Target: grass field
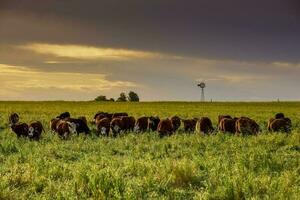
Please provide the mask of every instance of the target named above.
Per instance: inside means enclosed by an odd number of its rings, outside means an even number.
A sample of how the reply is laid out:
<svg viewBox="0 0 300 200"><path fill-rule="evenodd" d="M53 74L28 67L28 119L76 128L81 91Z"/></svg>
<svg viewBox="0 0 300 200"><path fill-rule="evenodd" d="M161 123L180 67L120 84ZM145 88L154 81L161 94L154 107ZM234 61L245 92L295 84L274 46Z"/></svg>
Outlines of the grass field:
<svg viewBox="0 0 300 200"><path fill-rule="evenodd" d="M300 102L248 103L191 103L175 102L139 103L107 103L85 102L0 102L0 199L300 199ZM203 136L179 132L171 137L159 138L156 133L138 134L133 133L115 138L98 137L93 134L89 136L75 136L65 142L49 132L49 120L64 111L69 111L74 117L84 115L91 120L95 112L99 111L116 112L124 111L136 117L147 115L157 115L162 118L177 115L184 118L204 116L209 116L216 125L218 114L229 114L235 116L246 115L256 120L264 131L260 136L241 137L219 134L212 136ZM22 122L28 122L32 120L40 120L45 125L46 132L40 142L35 142L24 139L18 139L7 127L7 119L10 112L19 112ZM278 112L283 112L293 120L293 131L291 135L281 134L267 134L266 129L267 120Z"/></svg>

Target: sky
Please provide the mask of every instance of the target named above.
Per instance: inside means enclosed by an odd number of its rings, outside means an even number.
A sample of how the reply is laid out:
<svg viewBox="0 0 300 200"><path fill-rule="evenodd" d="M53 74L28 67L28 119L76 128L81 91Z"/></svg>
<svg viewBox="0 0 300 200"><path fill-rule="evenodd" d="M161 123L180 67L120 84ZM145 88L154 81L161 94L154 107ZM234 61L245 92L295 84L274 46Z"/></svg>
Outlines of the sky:
<svg viewBox="0 0 300 200"><path fill-rule="evenodd" d="M137 91L142 101L199 101L201 92L196 83L202 81L206 82L205 95L207 100L222 101L271 101L279 99L284 100L300 100L300 83L300 0L153 0L149 1L129 0L0 0L0 100L91 100L100 95L116 98L120 92Z"/></svg>

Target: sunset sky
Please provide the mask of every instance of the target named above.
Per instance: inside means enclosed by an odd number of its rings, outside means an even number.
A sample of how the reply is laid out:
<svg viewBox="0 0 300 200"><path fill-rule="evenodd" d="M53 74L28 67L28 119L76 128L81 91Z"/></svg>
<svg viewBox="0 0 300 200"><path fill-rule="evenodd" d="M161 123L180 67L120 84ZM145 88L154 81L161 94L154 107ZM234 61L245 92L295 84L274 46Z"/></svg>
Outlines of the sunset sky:
<svg viewBox="0 0 300 200"><path fill-rule="evenodd" d="M182 100L195 101L200 99L200 91L195 84L203 80L207 83L206 98L223 101L236 101L243 100L256 101L275 100L279 98L283 100L300 100L300 70L300 1L295 0L146 0L9 0L0 0L0 100L90 100L101 94L111 97L117 97L120 92L136 91L144 101L173 100Z"/></svg>

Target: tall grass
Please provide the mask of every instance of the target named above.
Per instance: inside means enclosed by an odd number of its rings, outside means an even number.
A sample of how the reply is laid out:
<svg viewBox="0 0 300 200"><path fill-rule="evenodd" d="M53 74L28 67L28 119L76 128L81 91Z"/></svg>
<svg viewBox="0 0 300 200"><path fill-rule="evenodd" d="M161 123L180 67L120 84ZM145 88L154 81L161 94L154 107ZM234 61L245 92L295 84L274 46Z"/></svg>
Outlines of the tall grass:
<svg viewBox="0 0 300 200"><path fill-rule="evenodd" d="M0 102L0 199L300 199L300 131L299 122L300 102L284 103L189 103L171 102L149 103L106 103L84 102ZM204 137L199 135L180 133L161 139L154 133L136 134L132 133L115 138L98 137L93 134L89 136L74 136L64 142L50 132L48 123L51 118L64 111L69 111L75 116L85 115L91 120L94 113L99 110L111 112L120 111L125 111L136 117L144 115L158 115L162 117L167 117L175 114L184 117L209 116L216 125L217 114L230 114L236 116L247 115L257 120L261 126L265 127L267 120L277 112L283 112L293 120L294 128L292 134L269 134L265 132L258 136L239 137L218 133L217 135ZM35 142L24 139L18 139L7 127L7 116L12 111L20 113L21 121L41 120L46 128L46 132L40 142Z"/></svg>

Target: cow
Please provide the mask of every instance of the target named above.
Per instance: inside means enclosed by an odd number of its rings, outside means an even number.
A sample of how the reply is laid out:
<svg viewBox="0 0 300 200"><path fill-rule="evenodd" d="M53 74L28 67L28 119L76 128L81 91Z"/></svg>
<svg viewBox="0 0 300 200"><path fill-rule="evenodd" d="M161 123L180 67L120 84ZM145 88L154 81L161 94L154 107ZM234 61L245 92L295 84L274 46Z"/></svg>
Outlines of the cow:
<svg viewBox="0 0 300 200"><path fill-rule="evenodd" d="M110 129L110 125L111 121L110 118L106 118L108 117L104 118L103 118L99 120L97 120L96 125L97 129L97 133L102 135L105 136L109 136Z"/></svg>
<svg viewBox="0 0 300 200"><path fill-rule="evenodd" d="M260 128L259 126L254 120L247 117L242 117L238 119L237 118L236 125L236 135L256 135L260 132Z"/></svg>
<svg viewBox="0 0 300 200"><path fill-rule="evenodd" d="M77 118L81 120L87 125L88 125L87 120L85 116L81 116Z"/></svg>
<svg viewBox="0 0 300 200"><path fill-rule="evenodd" d="M196 125L197 121L197 119L195 118L193 119L184 119L182 120L184 128L184 131L187 132L194 132L195 130Z"/></svg>
<svg viewBox="0 0 300 200"><path fill-rule="evenodd" d="M17 124L19 121L19 115L16 113L11 113L9 117L9 125Z"/></svg>
<svg viewBox="0 0 300 200"><path fill-rule="evenodd" d="M62 120L60 120L57 124L57 129L56 127L58 135L63 139L67 139L71 134L75 134L77 133L76 128L76 124L73 122L66 121Z"/></svg>
<svg viewBox="0 0 300 200"><path fill-rule="evenodd" d="M178 130L181 125L181 120L178 116L174 116L170 118L170 119L172 123L174 133L175 132Z"/></svg>
<svg viewBox="0 0 300 200"><path fill-rule="evenodd" d="M123 129L125 132L132 131L134 130L135 124L136 121L134 117L130 116L122 116L121 118L123 125Z"/></svg>
<svg viewBox="0 0 300 200"><path fill-rule="evenodd" d="M123 131L124 127L123 122L121 118L113 118L110 124L111 129L114 137L115 137Z"/></svg>
<svg viewBox="0 0 300 200"><path fill-rule="evenodd" d="M222 131L221 130L221 123L222 119L227 118L227 119L231 119L233 118L229 115L219 115L218 118L218 130Z"/></svg>
<svg viewBox="0 0 300 200"><path fill-rule="evenodd" d="M105 112L100 111L98 112L94 115L94 121L93 119L92 123L96 124L96 121L99 120L103 119L104 118L109 118L111 120L113 115L114 114L112 114Z"/></svg>
<svg viewBox="0 0 300 200"><path fill-rule="evenodd" d="M77 135L79 135L81 133L85 133L86 135L90 133L90 130L86 123L81 119L70 118L66 118L68 119L65 119L65 121L70 122L75 124L76 128Z"/></svg>
<svg viewBox="0 0 300 200"><path fill-rule="evenodd" d="M128 116L128 113L114 113L112 116L112 118L116 118L121 117Z"/></svg>
<svg viewBox="0 0 300 200"><path fill-rule="evenodd" d="M105 118L107 118L111 120L112 119L106 116L108 115L100 114L99 115L98 114L94 120L95 125L96 124L100 121Z"/></svg>
<svg viewBox="0 0 300 200"><path fill-rule="evenodd" d="M212 124L211 120L207 117L202 117L197 121L196 126L196 132L202 134L209 134L213 133L214 129L212 125Z"/></svg>
<svg viewBox="0 0 300 200"><path fill-rule="evenodd" d="M58 118L53 118L55 119L51 119L50 123L50 127L51 131L56 132L57 132L57 124L60 123L58 122L62 120Z"/></svg>
<svg viewBox="0 0 300 200"><path fill-rule="evenodd" d="M290 133L291 131L292 123L290 119L288 118L280 118L278 119L270 119L268 123L268 130L271 132L281 132Z"/></svg>
<svg viewBox="0 0 300 200"><path fill-rule="evenodd" d="M275 115L275 119L281 119L285 118L285 115L282 113L278 113Z"/></svg>
<svg viewBox="0 0 300 200"><path fill-rule="evenodd" d="M161 137L165 136L169 136L173 134L174 132L174 130L172 122L170 119L164 119L159 122L157 130L160 136Z"/></svg>
<svg viewBox="0 0 300 200"><path fill-rule="evenodd" d="M18 138L22 136L24 137L28 137L29 128L28 124L19 122L17 123L11 124L11 128L14 133L16 133L16 134Z"/></svg>
<svg viewBox="0 0 300 200"><path fill-rule="evenodd" d="M63 113L62 113L55 118L58 118L63 120L71 117L70 113L69 112L65 112Z"/></svg>
<svg viewBox="0 0 300 200"><path fill-rule="evenodd" d="M224 132L235 134L236 132L236 125L235 125L237 120L239 119L237 118L223 118L220 122L219 127L219 131Z"/></svg>
<svg viewBox="0 0 300 200"><path fill-rule="evenodd" d="M159 123L160 122L160 118L156 116L156 117L151 116L151 117L148 118L148 122L147 129L150 131L156 131Z"/></svg>
<svg viewBox="0 0 300 200"><path fill-rule="evenodd" d="M28 136L30 139L39 140L42 133L42 132L46 132L45 131L41 122L37 121L30 123L29 128Z"/></svg>
<svg viewBox="0 0 300 200"><path fill-rule="evenodd" d="M149 117L141 117L137 119L135 124L134 131L137 132L146 132L148 127L148 121Z"/></svg>

